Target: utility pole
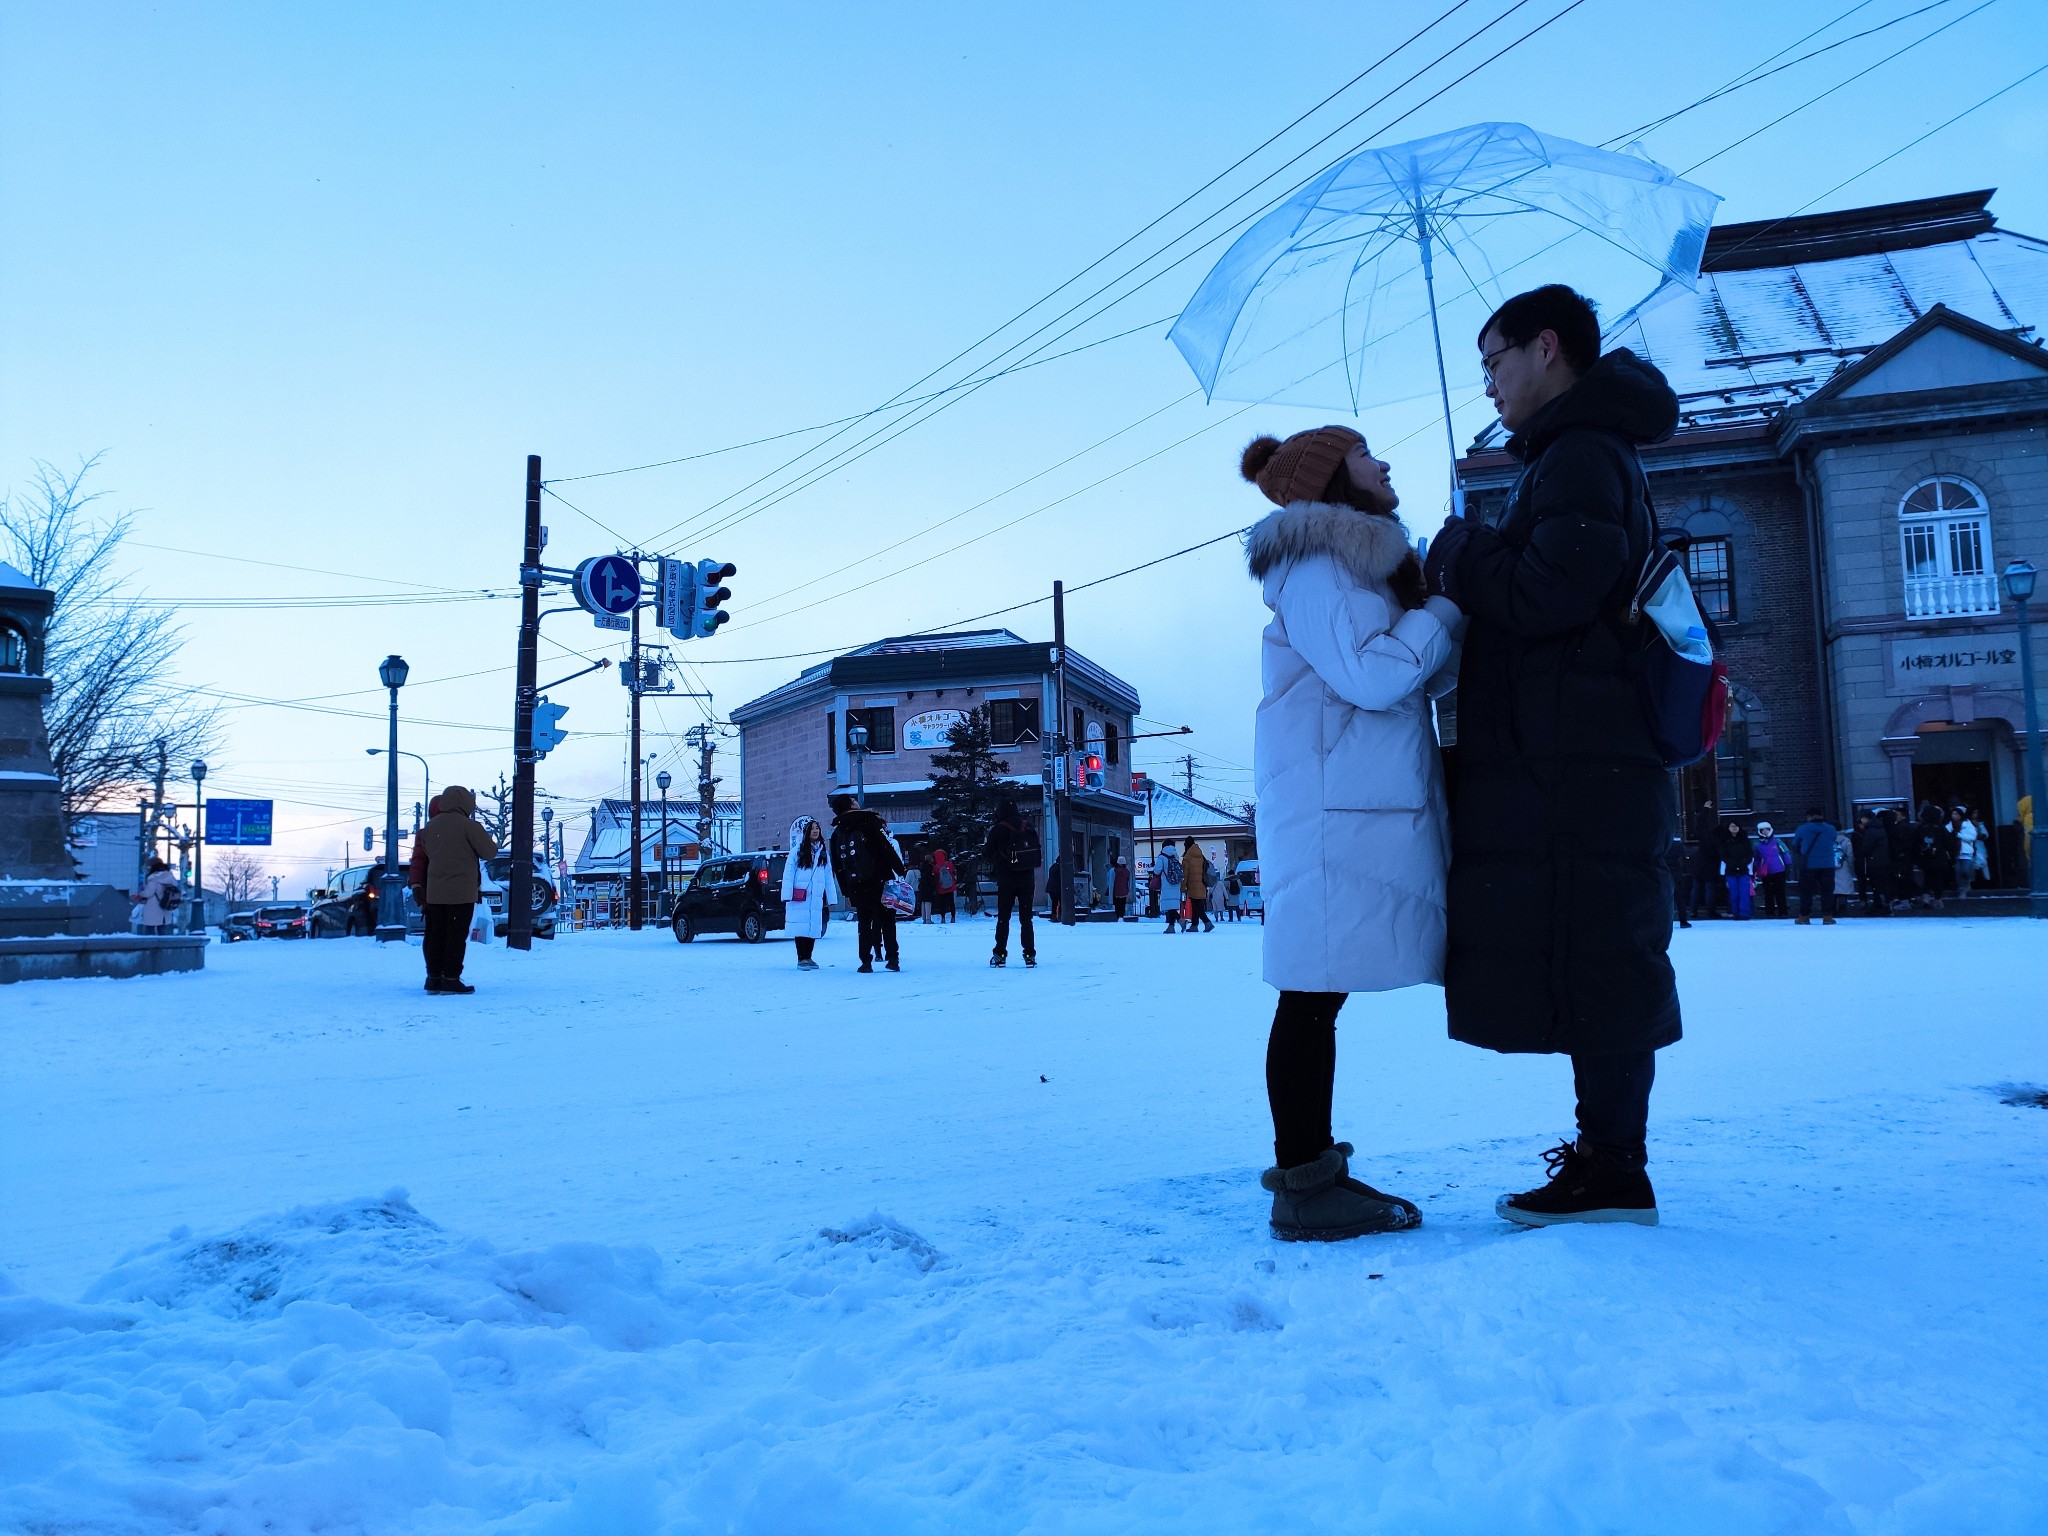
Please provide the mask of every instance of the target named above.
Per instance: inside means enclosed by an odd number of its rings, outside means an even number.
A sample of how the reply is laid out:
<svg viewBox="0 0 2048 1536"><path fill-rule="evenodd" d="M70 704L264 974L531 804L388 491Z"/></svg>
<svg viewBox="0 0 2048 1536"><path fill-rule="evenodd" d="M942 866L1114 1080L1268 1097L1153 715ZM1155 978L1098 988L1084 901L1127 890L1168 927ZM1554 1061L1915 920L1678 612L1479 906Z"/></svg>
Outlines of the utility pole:
<svg viewBox="0 0 2048 1536"><path fill-rule="evenodd" d="M1195 754L1189 753L1175 760L1182 766L1185 785L1185 793L1188 798L1193 798L1193 785L1197 759Z"/></svg>
<svg viewBox="0 0 2048 1536"><path fill-rule="evenodd" d="M533 745L533 718L537 691L537 649L544 535L541 523L541 458L530 454L526 468L523 551L520 569L521 609L516 665L513 796L509 877L506 897L508 949L530 950L532 942L532 858L536 761Z"/></svg>
<svg viewBox="0 0 2048 1536"><path fill-rule="evenodd" d="M1052 739L1056 748L1056 767L1054 804L1056 828L1056 861L1060 870L1060 922L1070 927L1076 921L1073 896L1075 885L1069 841L1069 800L1070 754L1074 744L1067 740L1066 653L1063 583L1055 580L1053 587L1056 717Z"/></svg>
<svg viewBox="0 0 2048 1536"><path fill-rule="evenodd" d="M716 732L709 722L690 728L685 734L685 741L699 753L698 786L698 815L697 826L701 859L703 848L709 845L715 824L716 804L716 786L719 781L712 773L716 748Z"/></svg>
<svg viewBox="0 0 2048 1536"><path fill-rule="evenodd" d="M641 737L640 605L636 603L632 610L628 681L630 700L630 753L632 760L630 850L628 898L629 912L629 930L638 932L643 926L642 780L644 768Z"/></svg>

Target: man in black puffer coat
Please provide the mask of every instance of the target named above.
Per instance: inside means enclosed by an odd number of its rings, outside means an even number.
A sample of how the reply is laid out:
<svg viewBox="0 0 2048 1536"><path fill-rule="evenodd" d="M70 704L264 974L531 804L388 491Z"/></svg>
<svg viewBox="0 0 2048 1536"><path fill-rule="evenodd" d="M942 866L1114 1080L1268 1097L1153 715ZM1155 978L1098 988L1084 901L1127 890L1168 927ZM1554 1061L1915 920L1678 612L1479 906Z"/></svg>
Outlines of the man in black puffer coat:
<svg viewBox="0 0 2048 1536"><path fill-rule="evenodd" d="M896 915L882 900L888 880L905 872L905 866L878 813L857 806L855 796L841 792L827 799L835 817L828 839L835 880L856 914L859 956L858 973L872 973L874 958L885 957L888 971L901 970Z"/></svg>
<svg viewBox="0 0 2048 1536"><path fill-rule="evenodd" d="M1522 471L1497 528L1453 519L1428 552L1429 582L1470 616L1458 681L1458 771L1448 896L1447 1007L1452 1038L1500 1051L1570 1054L1577 1088L1579 1137L1549 1154L1550 1183L1496 1203L1501 1215L1528 1226L1571 1221L1657 1221L1644 1144L1655 1051L1680 1039L1680 1013L1668 951L1673 907L1665 848L1677 825L1671 776L1653 745L1627 657L1629 641L1621 617L1655 533L1637 448L1669 437L1677 423L1677 399L1658 370L1624 349L1600 356L1598 321L1583 297L1555 285L1510 299L1480 332L1481 364Z"/></svg>

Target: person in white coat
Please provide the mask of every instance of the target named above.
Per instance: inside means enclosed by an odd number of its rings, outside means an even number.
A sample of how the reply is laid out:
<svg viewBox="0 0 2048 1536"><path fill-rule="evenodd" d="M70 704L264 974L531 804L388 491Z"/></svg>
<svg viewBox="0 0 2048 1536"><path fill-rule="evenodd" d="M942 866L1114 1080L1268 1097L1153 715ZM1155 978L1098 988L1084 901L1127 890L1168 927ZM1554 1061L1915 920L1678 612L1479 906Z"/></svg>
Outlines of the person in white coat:
<svg viewBox="0 0 2048 1536"><path fill-rule="evenodd" d="M785 862L781 893L785 908L785 930L794 937L798 967L806 971L820 968L812 955L817 940L823 937L829 920L829 905L838 895L830 860L829 844L822 826L812 817L798 817L790 829L790 853Z"/></svg>
<svg viewBox="0 0 2048 1536"><path fill-rule="evenodd" d="M1441 761L1428 704L1432 692L1449 690L1458 608L1443 597L1426 597L1420 562L1399 520L1387 465L1350 429L1332 425L1279 441L1260 437L1245 450L1241 472L1281 508L1253 529L1247 542L1248 565L1273 616L1262 638L1263 695L1255 732L1256 821L1265 908L1263 977L1280 992L1265 1064L1276 1159L1261 1181L1273 1194L1272 1229L1282 1239L1330 1240L1412 1227L1421 1221L1416 1205L1349 1177L1350 1147L1331 1133L1336 1017L1348 994L1443 983L1449 831Z"/></svg>

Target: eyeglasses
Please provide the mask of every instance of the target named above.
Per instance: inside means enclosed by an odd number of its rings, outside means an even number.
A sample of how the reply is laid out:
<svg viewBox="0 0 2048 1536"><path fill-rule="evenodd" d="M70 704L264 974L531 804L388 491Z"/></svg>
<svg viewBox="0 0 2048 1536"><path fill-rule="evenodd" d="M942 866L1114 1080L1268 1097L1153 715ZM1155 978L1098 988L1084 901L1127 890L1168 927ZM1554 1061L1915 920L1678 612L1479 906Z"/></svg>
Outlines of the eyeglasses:
<svg viewBox="0 0 2048 1536"><path fill-rule="evenodd" d="M1490 353L1482 354L1481 361L1482 371L1489 383L1495 382L1494 361L1509 352L1528 344L1527 343L1507 344Z"/></svg>

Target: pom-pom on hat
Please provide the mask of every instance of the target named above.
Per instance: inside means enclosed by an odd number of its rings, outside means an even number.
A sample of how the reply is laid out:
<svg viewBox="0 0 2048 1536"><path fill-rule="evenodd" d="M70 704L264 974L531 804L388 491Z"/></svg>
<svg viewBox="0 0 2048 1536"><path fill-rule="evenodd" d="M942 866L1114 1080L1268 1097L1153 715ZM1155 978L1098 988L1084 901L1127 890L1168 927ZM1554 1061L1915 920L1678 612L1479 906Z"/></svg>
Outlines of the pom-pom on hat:
<svg viewBox="0 0 2048 1536"><path fill-rule="evenodd" d="M1255 484L1269 500L1282 508L1296 502L1321 500L1346 453L1366 440L1358 432L1337 424L1294 434L1283 442L1267 435L1256 438L1243 452L1240 469L1244 479Z"/></svg>

